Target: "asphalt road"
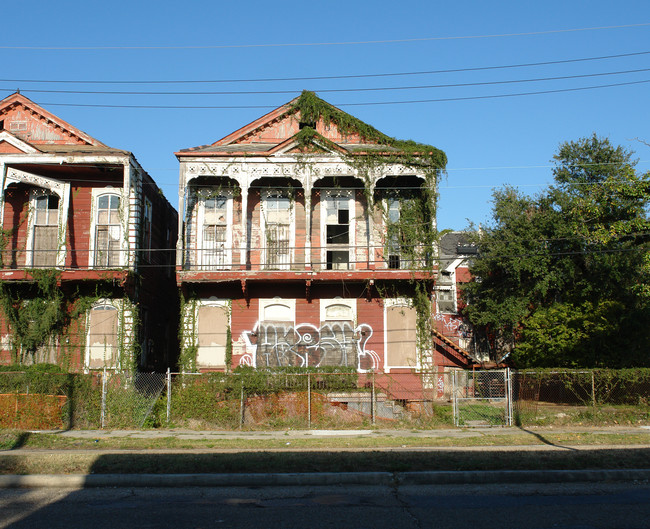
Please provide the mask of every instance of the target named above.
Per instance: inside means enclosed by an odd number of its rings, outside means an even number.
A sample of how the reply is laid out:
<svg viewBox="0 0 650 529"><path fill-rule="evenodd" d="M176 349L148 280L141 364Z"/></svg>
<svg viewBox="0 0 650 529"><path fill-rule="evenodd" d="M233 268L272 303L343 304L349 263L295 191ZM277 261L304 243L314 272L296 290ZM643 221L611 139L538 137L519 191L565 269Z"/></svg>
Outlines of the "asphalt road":
<svg viewBox="0 0 650 529"><path fill-rule="evenodd" d="M535 529L542 528L567 529L604 528L650 528L650 482L625 482L619 483L525 484L475 485L375 486L205 488L108 488L73 490L49 489L0 489L0 527L16 529L36 528L41 529L73 528L113 529L125 527L141 529L167 527L179 529L238 528L316 529L321 528L351 529L500 528Z"/></svg>

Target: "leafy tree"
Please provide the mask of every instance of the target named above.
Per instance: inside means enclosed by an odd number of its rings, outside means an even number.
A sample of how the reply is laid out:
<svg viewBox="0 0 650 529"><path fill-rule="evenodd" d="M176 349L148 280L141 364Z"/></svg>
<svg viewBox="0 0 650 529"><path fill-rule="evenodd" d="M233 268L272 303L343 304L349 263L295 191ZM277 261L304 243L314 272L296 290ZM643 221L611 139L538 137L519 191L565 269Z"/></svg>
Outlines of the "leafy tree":
<svg viewBox="0 0 650 529"><path fill-rule="evenodd" d="M477 235L480 252L471 269L477 279L465 288L469 303L467 313L472 323L490 339L497 359L509 354L519 366L617 367L650 364L650 260L649 256L650 226L648 208L650 201L650 175L636 173L630 152L595 135L561 145L555 157L555 184L535 197L528 197L511 188L495 191L494 197L493 223Z"/></svg>

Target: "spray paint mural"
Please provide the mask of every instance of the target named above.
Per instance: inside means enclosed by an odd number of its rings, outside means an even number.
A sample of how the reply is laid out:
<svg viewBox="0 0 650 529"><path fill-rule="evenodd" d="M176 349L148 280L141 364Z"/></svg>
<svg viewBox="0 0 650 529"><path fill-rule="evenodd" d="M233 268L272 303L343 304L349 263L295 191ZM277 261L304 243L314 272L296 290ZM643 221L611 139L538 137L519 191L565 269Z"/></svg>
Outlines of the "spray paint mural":
<svg viewBox="0 0 650 529"><path fill-rule="evenodd" d="M247 365L255 367L317 367L328 366L353 367L364 371L379 368L379 357L375 351L365 348L373 332L371 326L363 323L355 327L349 322L333 322L323 323L320 327L306 323L292 325L286 322L258 322L253 330L242 333L241 338L245 344L246 352L240 359L240 365Z"/></svg>

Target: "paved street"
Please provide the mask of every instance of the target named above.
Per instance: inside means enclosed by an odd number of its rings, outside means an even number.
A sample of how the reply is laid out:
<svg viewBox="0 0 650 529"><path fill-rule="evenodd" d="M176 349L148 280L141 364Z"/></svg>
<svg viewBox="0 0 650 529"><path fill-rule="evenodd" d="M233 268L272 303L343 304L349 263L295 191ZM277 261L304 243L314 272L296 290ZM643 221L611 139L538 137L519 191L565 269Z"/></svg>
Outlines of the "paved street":
<svg viewBox="0 0 650 529"><path fill-rule="evenodd" d="M568 484L531 485L523 484L400 487L370 486L223 488L115 488L72 490L43 489L23 490L0 490L0 527L16 529L69 528L115 529L120 527L194 529L221 528L266 528L409 529L458 527L487 528L560 528L564 529L613 528L617 529L650 527L650 483L629 482L624 483Z"/></svg>

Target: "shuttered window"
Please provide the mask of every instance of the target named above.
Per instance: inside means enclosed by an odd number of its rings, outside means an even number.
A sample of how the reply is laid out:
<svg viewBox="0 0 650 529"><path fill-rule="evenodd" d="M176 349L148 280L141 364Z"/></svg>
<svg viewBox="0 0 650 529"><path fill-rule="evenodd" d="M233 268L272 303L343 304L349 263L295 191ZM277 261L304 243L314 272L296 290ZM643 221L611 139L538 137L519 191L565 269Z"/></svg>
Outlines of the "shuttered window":
<svg viewBox="0 0 650 529"><path fill-rule="evenodd" d="M34 239L33 244L33 267L55 267L57 263L58 237L59 229L58 225L59 215L59 197L55 195L43 195L35 197Z"/></svg>
<svg viewBox="0 0 650 529"><path fill-rule="evenodd" d="M119 215L120 201L120 197L116 195L100 195L98 199L95 244L95 260L94 262L96 267L114 267L120 265L120 250L121 228Z"/></svg>
<svg viewBox="0 0 650 529"><path fill-rule="evenodd" d="M91 308L88 325L88 367L92 369L96 368L111 367L115 367L117 363L118 353L118 342L117 338L118 320L118 309L108 303L104 303Z"/></svg>

